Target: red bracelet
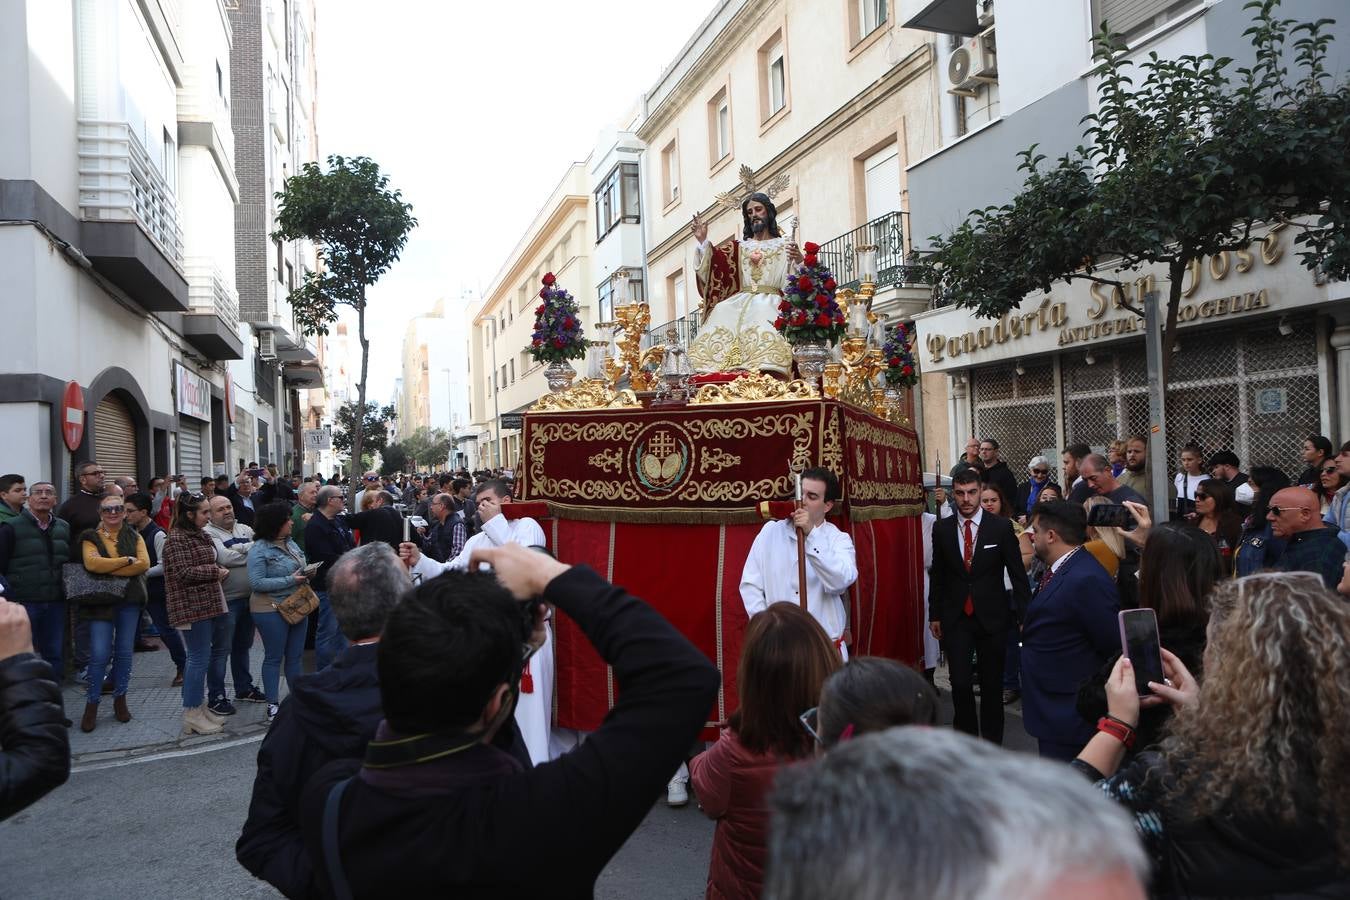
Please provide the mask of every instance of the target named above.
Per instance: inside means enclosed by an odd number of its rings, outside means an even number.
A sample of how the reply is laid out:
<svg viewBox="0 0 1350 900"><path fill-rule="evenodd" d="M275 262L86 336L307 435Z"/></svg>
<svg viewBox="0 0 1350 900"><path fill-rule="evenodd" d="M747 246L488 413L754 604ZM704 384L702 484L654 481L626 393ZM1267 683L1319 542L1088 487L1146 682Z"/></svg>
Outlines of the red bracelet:
<svg viewBox="0 0 1350 900"><path fill-rule="evenodd" d="M1097 731L1108 734L1121 742L1127 750L1133 748L1136 738L1136 730L1120 720L1105 715L1097 723Z"/></svg>

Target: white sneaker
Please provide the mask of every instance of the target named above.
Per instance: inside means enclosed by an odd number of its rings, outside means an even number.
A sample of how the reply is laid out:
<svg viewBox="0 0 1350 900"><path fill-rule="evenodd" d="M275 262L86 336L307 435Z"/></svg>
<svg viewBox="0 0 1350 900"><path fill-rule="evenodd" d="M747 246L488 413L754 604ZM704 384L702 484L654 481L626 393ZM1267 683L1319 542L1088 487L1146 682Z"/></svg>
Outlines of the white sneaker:
<svg viewBox="0 0 1350 900"><path fill-rule="evenodd" d="M278 713L279 705L269 703L267 706L266 720L265 724L270 726Z"/></svg>
<svg viewBox="0 0 1350 900"><path fill-rule="evenodd" d="M687 805L689 798L686 783L682 781L675 780L668 783L667 792L667 805L670 807L680 807Z"/></svg>

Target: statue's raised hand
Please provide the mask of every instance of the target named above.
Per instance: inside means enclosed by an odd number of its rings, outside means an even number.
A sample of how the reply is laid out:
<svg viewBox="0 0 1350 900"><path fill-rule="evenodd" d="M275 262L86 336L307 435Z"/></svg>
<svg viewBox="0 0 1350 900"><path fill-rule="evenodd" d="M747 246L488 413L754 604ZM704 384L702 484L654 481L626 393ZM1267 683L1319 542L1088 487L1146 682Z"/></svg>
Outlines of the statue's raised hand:
<svg viewBox="0 0 1350 900"><path fill-rule="evenodd" d="M697 242L701 244L707 240L708 226L696 213L691 220L691 231L694 238Z"/></svg>

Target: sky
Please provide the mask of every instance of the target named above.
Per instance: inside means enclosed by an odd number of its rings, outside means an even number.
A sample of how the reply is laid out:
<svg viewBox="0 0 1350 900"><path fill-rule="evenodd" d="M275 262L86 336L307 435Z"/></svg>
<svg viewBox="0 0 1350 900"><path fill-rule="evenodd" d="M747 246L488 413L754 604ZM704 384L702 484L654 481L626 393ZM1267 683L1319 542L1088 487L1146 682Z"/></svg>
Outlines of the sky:
<svg viewBox="0 0 1350 900"><path fill-rule="evenodd" d="M636 104L716 5L713 0L653 3L648 0L521 0L515 3L414 0L317 0L318 136L320 154L365 155L378 162L419 220L398 262L370 292L366 331L372 343L368 399L388 403L400 372L402 339L408 322L445 296L457 312L456 346L465 345L463 293L485 290L571 163L588 156L602 130L617 123Z"/></svg>

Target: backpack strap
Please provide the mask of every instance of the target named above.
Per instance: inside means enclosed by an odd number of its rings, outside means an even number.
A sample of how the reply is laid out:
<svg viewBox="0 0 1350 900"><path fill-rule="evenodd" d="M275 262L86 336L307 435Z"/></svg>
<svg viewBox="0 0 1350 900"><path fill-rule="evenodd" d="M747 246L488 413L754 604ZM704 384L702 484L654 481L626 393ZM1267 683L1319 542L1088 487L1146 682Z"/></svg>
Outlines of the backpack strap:
<svg viewBox="0 0 1350 900"><path fill-rule="evenodd" d="M323 813L322 826L322 845L325 867L333 894L336 900L352 900L351 888L345 876L341 862L338 830L341 799L353 779L349 777L334 784L327 797Z"/></svg>

